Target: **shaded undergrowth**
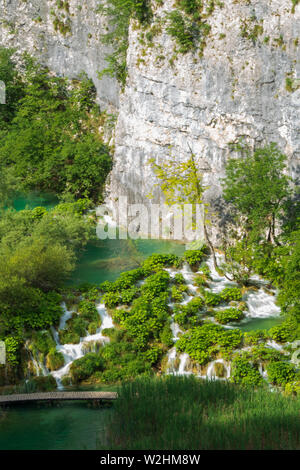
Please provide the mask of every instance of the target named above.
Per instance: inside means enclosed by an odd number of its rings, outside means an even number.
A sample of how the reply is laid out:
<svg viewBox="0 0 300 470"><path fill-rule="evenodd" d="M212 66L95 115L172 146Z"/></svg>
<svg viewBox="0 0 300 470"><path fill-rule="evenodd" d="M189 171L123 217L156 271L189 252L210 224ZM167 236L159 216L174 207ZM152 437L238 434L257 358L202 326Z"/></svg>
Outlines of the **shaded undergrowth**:
<svg viewBox="0 0 300 470"><path fill-rule="evenodd" d="M300 422L299 418L300 404L299 398L288 397L266 390L247 389L221 381L205 381L190 377L179 377L170 376L160 379L140 379L122 386L119 391L119 398L114 405L114 411L108 419L106 436L101 436L100 449L146 449L150 450L161 449L175 450L202 449L300 449Z"/></svg>

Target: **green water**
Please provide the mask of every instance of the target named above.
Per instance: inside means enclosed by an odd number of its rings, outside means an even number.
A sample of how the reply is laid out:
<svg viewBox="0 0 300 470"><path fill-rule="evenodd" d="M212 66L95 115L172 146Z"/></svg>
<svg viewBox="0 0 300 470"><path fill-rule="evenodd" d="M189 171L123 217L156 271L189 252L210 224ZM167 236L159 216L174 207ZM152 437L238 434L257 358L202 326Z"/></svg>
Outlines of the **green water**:
<svg viewBox="0 0 300 470"><path fill-rule="evenodd" d="M72 285L86 282L95 283L99 283L108 280L115 280L123 271L136 268L146 258L153 253L173 253L182 256L185 250L185 245L176 242L161 240L101 240L88 244L85 251L78 261L77 266L71 278L70 283Z"/></svg>
<svg viewBox="0 0 300 470"><path fill-rule="evenodd" d="M17 405L0 413L0 450L93 450L97 448L97 443L105 431L105 417L112 412L109 408L90 408L88 404L83 402L68 402L60 406L34 405L27 405L25 406Z"/></svg>
<svg viewBox="0 0 300 470"><path fill-rule="evenodd" d="M246 323L242 323L239 327L242 331L246 332L252 330L267 330L279 324L283 321L283 317L270 317L268 318L254 318L250 320Z"/></svg>
<svg viewBox="0 0 300 470"><path fill-rule="evenodd" d="M33 192L25 194L19 194L14 200L12 205L14 209L18 211L23 210L26 208L30 209L34 209L36 207L42 206L46 208L46 209L50 209L54 207L58 202L58 198L52 193L44 193Z"/></svg>

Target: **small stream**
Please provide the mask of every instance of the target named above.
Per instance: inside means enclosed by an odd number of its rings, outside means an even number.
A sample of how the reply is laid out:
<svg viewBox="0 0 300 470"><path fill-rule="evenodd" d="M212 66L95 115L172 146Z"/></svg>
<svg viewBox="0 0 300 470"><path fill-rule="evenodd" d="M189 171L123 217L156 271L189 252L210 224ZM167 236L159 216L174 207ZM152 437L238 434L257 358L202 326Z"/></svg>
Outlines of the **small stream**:
<svg viewBox="0 0 300 470"><path fill-rule="evenodd" d="M62 377L67 374L72 363L86 354L86 346L90 343L104 343L109 341L108 337L103 336L102 331L104 329L113 327L112 319L107 312L105 305L100 303L96 307L102 323L99 329L98 327L96 334L87 336L80 338L80 342L77 344L60 344L58 333L53 326L51 330L57 346L56 347L57 351L63 354L65 362L65 365L61 368L55 371L51 372L52 376L56 379L58 389L63 389L61 381ZM72 311L68 311L65 304L63 304L64 313L60 320L59 331L65 328L67 320L72 317Z"/></svg>
<svg viewBox="0 0 300 470"><path fill-rule="evenodd" d="M238 323L224 326L227 328L239 328L243 331L258 329L270 328L281 321L280 313L280 309L276 304L276 290L266 291L266 286L268 282L261 279L256 275L252 279L259 286L255 292L251 290L243 295L243 300L247 306L245 313L245 318ZM193 373L188 367L190 360L189 355L185 353L177 354L176 345L168 352L168 360L167 373L171 373L177 375L189 375ZM237 286L237 284L229 281L223 276L219 275L215 269L212 256L210 256L206 262L210 270L210 274L212 279L209 283L209 287L213 292L218 293L227 287ZM229 379L231 371L230 364L222 359L218 359L208 364L205 374L196 374L198 377L210 379L217 378L215 364L223 364L224 374L223 379ZM179 272L182 274L188 287L190 295L185 294L185 299L180 303L183 305L189 302L193 297L197 289L193 284L193 280L196 274L190 268L188 264L184 264L183 268ZM172 321L171 325L171 329L173 333L173 340L176 342L182 332L178 324ZM268 343L269 347L277 349L281 347L273 341ZM172 277L179 271L172 269L167 270ZM217 254L218 265L223 261L222 255ZM178 363L177 368L173 365ZM171 307L175 304L169 303Z"/></svg>

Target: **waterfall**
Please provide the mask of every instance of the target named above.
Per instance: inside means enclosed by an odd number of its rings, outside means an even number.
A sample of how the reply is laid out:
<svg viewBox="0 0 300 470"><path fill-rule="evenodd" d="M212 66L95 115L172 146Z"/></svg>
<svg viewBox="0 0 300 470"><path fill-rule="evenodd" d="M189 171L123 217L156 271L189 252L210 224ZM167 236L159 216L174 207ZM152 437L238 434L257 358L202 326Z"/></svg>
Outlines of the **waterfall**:
<svg viewBox="0 0 300 470"><path fill-rule="evenodd" d="M112 319L108 314L104 304L100 303L97 307L98 314L101 318L102 322L95 335L90 335L80 338L80 342L77 344L60 344L58 332L52 327L51 328L56 345L57 351L62 353L65 361L64 366L56 371L52 371L51 374L56 380L58 389L63 389L62 381L62 377L68 373L71 365L74 361L84 356L86 352L85 349L85 344L93 342L101 342L102 344L109 341L108 337L103 336L102 331L104 329L113 327L113 323ZM65 311L61 319L59 327L60 330L64 328L68 319L72 317L72 312L67 310L65 304L63 304L63 308Z"/></svg>
<svg viewBox="0 0 300 470"><path fill-rule="evenodd" d="M275 299L276 297L267 293L261 288L257 291L246 294L246 301L248 308L248 312L246 312L246 317L255 318L262 318L280 316L280 309L275 303Z"/></svg>
<svg viewBox="0 0 300 470"><path fill-rule="evenodd" d="M182 353L179 358L180 360L178 371L174 374L179 375L190 375L193 373L189 371L186 371L186 366L187 362L189 359L189 355L186 353Z"/></svg>
<svg viewBox="0 0 300 470"><path fill-rule="evenodd" d="M49 374L49 372L45 365L38 357L36 358L28 346L28 340L25 344L25 348L29 354L30 358L35 370L36 376L45 376Z"/></svg>
<svg viewBox="0 0 300 470"><path fill-rule="evenodd" d="M268 282L255 275L250 279L260 286L258 290L249 292L243 295L243 299L248 307L245 313L245 319L238 323L251 321L252 318L262 318L275 317L280 315L280 309L276 304L276 290L271 290L272 294L265 291L264 287ZM218 273L215 268L212 255L206 261L210 271L211 279L209 282L209 287L213 292L218 293L227 287L237 286L237 283L229 281ZM167 370L167 373L174 373L180 375L191 373L186 370L186 366L189 356L185 353L180 355L180 363L177 371L174 371L173 365L176 355L176 345L168 352L168 362L170 365ZM171 277L175 276L177 272L182 274L189 288L189 292L195 295L197 288L193 283L193 279L197 274L192 271L186 262L181 270L167 269ZM207 379L217 378L215 371L215 363L223 363L226 370L226 377L220 379L229 379L231 372L231 368L230 364L225 364L223 359L218 359L209 363L206 374L201 378L209 378ZM172 315L171 329L173 334L173 342L179 340L179 334L183 332L173 319L174 315ZM268 341L267 345L278 350L282 350L282 347L273 341ZM183 305L188 303L194 297L186 294L185 293L184 300L179 304ZM224 255L216 253L219 265L224 261ZM224 325L225 328L233 329L237 327L236 323L235 326L231 325ZM229 306L215 307L216 311L218 308L223 309ZM173 308L173 302L168 305ZM262 368L262 375L266 376Z"/></svg>

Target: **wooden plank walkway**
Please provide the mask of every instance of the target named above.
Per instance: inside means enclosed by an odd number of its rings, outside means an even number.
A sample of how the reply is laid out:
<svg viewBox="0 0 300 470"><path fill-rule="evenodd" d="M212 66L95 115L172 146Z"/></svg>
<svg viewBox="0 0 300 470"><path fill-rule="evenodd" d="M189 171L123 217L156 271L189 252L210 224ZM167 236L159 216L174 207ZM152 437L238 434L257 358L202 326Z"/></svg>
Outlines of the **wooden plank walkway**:
<svg viewBox="0 0 300 470"><path fill-rule="evenodd" d="M55 401L78 400L98 401L101 400L114 400L118 397L116 392L47 392L45 393L36 393L20 394L4 395L0 395L0 405L4 404L17 403L29 402L40 401Z"/></svg>

